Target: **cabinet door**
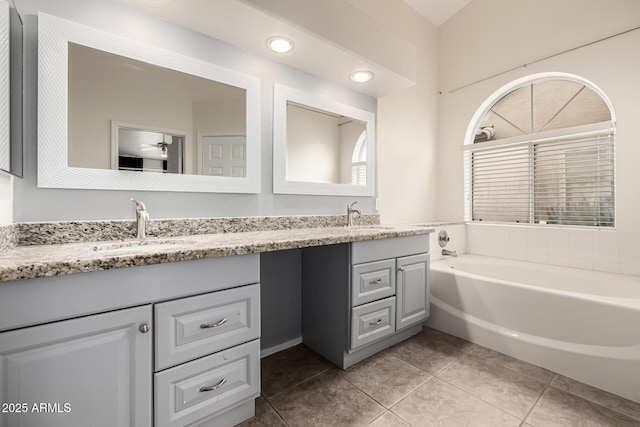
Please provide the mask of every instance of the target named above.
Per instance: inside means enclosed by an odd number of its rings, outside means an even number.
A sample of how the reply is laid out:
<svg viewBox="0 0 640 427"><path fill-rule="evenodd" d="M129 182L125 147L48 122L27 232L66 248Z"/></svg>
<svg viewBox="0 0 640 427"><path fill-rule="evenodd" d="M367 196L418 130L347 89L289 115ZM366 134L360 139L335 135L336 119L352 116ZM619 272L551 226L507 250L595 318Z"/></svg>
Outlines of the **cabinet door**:
<svg viewBox="0 0 640 427"><path fill-rule="evenodd" d="M144 306L13 331L0 334L0 402L13 406L12 411L0 413L0 427L24 426L37 427L76 427L151 426L152 385L151 352L152 334L139 331L142 324L151 325L151 306ZM21 413L17 413L15 404L20 406Z"/></svg>
<svg viewBox="0 0 640 427"><path fill-rule="evenodd" d="M397 288L396 331L401 329L427 319L429 315L429 254L420 254L397 259Z"/></svg>

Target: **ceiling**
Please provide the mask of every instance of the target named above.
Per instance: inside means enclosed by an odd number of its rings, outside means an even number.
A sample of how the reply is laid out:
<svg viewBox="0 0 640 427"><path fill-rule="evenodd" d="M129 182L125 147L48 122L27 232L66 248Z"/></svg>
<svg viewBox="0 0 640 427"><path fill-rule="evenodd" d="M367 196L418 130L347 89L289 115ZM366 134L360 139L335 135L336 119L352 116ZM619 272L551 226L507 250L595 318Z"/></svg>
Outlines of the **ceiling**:
<svg viewBox="0 0 640 427"><path fill-rule="evenodd" d="M472 0L403 0L408 4L435 25L439 26L442 24Z"/></svg>
<svg viewBox="0 0 640 427"><path fill-rule="evenodd" d="M345 0L305 0L307 7L300 7L300 0L117 0L124 3L181 26L188 28L314 75L377 98L415 85L416 63L416 49L414 45L384 27L351 5ZM274 53L267 48L266 40L275 35L283 35L295 41L296 48L285 55ZM365 69L373 72L375 79L364 84L355 83L348 78L352 72Z"/></svg>
<svg viewBox="0 0 640 427"><path fill-rule="evenodd" d="M327 80L335 82L371 96L378 97L415 85L416 47L389 30L354 7L346 0L306 0L310 6L301 7L299 0L118 0L169 21L307 72ZM411 7L435 25L439 26L472 0L403 0ZM267 49L265 40L274 35L285 35L295 41L297 49L285 55L275 54ZM376 79L366 84L353 83L348 77L354 70L367 69L374 73ZM240 29L238 22L244 23Z"/></svg>

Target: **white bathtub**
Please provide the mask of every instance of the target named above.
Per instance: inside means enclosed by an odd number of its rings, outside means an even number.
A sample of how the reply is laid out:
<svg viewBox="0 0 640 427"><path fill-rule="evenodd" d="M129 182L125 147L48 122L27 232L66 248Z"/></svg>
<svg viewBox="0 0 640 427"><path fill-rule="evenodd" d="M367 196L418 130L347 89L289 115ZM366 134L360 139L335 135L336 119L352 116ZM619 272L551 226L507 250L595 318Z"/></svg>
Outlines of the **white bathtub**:
<svg viewBox="0 0 640 427"><path fill-rule="evenodd" d="M636 277L507 260L474 255L463 255L457 258L448 258L431 263L431 290L432 295L431 316L426 325L468 340L635 401L640 403L640 278Z"/></svg>

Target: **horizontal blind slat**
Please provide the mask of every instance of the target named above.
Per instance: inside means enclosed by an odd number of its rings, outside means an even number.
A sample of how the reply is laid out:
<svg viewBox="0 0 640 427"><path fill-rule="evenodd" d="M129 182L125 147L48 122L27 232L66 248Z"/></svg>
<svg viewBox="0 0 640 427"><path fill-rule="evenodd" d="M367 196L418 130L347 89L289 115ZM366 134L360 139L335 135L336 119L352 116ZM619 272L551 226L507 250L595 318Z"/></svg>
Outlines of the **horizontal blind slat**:
<svg viewBox="0 0 640 427"><path fill-rule="evenodd" d="M614 226L615 185L614 139L612 135L606 136L572 138L565 136L556 140L520 142L503 146L496 144L480 147L477 151L472 147L465 152L465 162L466 178L471 187L469 208L472 220L507 222L544 222L558 224L598 226Z"/></svg>

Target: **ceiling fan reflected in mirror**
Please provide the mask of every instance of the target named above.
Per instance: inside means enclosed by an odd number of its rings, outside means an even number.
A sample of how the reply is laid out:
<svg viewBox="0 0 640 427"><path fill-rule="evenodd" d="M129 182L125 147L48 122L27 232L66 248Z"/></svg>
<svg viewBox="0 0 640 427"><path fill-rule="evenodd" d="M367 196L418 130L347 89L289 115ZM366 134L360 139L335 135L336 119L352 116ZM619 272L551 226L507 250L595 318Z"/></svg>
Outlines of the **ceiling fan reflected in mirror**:
<svg viewBox="0 0 640 427"><path fill-rule="evenodd" d="M142 146L141 151L147 151L151 150L160 149L162 158L168 158L168 147L172 142L170 139L167 143L166 139L167 135L163 134L162 136L163 140L155 144L144 143L140 144Z"/></svg>

